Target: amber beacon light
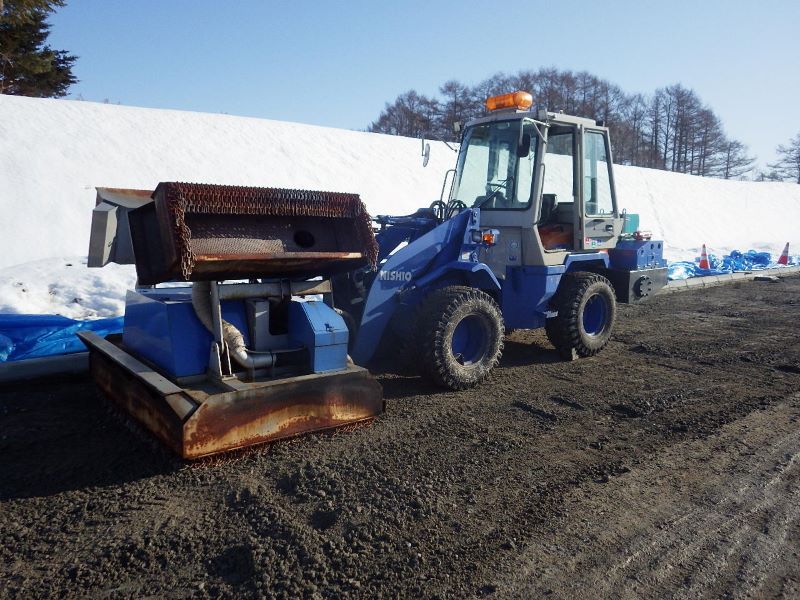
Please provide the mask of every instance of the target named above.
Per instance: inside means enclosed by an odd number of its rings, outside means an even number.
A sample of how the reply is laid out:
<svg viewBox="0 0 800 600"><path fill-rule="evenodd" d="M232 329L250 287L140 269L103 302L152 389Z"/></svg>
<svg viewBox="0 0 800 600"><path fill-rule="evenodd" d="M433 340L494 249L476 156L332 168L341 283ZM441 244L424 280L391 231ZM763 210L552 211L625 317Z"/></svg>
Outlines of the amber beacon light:
<svg viewBox="0 0 800 600"><path fill-rule="evenodd" d="M521 91L518 91L491 97L487 99L485 104L488 111L492 111L501 109L514 108L521 110L528 110L532 105L533 101L531 93Z"/></svg>

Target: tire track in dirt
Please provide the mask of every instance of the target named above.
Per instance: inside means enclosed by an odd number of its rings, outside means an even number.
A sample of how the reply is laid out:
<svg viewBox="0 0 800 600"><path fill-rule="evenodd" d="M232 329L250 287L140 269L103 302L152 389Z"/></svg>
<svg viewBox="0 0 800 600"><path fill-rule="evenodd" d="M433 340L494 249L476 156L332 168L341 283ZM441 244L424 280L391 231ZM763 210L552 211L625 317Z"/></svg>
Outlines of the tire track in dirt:
<svg viewBox="0 0 800 600"><path fill-rule="evenodd" d="M736 598L762 594L772 573L798 561L798 547L787 551L786 534L800 522L800 393L772 409L755 412L725 427L718 436L669 447L645 467L636 469L601 488L576 490L572 510L589 515L602 513L612 507L640 504L639 515L609 513L609 517L573 533L577 537L553 553L542 554L541 548L547 548L547 539L523 559L523 572L509 577L515 582L502 592L520 596L539 595L557 587L555 579L569 582L570 594L628 598L669 596L691 598L728 594ZM561 564L562 570L537 572L540 564ZM583 536L593 542L589 547L576 538Z"/></svg>

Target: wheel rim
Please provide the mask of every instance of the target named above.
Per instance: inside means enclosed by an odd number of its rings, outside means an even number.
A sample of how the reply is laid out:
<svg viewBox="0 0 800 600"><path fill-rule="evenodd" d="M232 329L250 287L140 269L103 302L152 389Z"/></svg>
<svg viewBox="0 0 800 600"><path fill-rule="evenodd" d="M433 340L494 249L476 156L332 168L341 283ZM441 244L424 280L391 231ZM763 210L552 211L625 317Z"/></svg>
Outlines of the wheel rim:
<svg viewBox="0 0 800 600"><path fill-rule="evenodd" d="M584 330L587 335L596 336L603 332L606 326L608 311L608 306L604 297L596 293L588 299L584 307L582 321Z"/></svg>
<svg viewBox="0 0 800 600"><path fill-rule="evenodd" d="M465 366L477 364L484 358L487 353L489 342L488 326L484 318L478 315L468 315L461 320L454 329L451 344L451 350L456 361Z"/></svg>

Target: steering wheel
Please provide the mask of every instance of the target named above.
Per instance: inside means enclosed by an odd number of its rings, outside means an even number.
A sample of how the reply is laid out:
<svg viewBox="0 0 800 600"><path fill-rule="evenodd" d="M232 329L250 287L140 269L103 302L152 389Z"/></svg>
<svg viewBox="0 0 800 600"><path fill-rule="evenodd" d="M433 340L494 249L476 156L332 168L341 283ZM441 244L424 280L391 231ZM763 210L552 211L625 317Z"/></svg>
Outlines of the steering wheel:
<svg viewBox="0 0 800 600"><path fill-rule="evenodd" d="M508 177L507 179L496 182L487 182L487 187L491 186L495 188L485 197L478 202L474 203L473 206L477 208L482 207L497 197L502 202L504 202L506 197L505 193L513 184L513 177Z"/></svg>
<svg viewBox="0 0 800 600"><path fill-rule="evenodd" d="M503 188L498 188L483 198L478 202L473 205L476 208L480 208L487 204L496 197L502 201L505 199L505 195L503 193Z"/></svg>

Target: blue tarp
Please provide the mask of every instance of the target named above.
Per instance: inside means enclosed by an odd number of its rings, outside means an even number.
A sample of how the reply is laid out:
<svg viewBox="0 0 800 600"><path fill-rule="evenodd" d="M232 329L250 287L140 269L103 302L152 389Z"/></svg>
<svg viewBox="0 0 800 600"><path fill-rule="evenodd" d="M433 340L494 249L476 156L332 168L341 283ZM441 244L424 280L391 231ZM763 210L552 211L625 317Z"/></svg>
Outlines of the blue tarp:
<svg viewBox="0 0 800 600"><path fill-rule="evenodd" d="M708 254L710 269L702 269L698 266L698 262L691 262L683 261L673 262L668 265L668 279L677 280L703 276L724 274L739 271L751 271L780 266L773 262L770 253L751 250L744 253L735 250L721 258L712 254Z"/></svg>
<svg viewBox="0 0 800 600"><path fill-rule="evenodd" d="M119 317L84 321L79 321L60 316L51 315L0 314L0 362L11 361L73 353L85 351L85 347L75 334L79 331L90 330L102 336L123 331L123 317Z"/></svg>

